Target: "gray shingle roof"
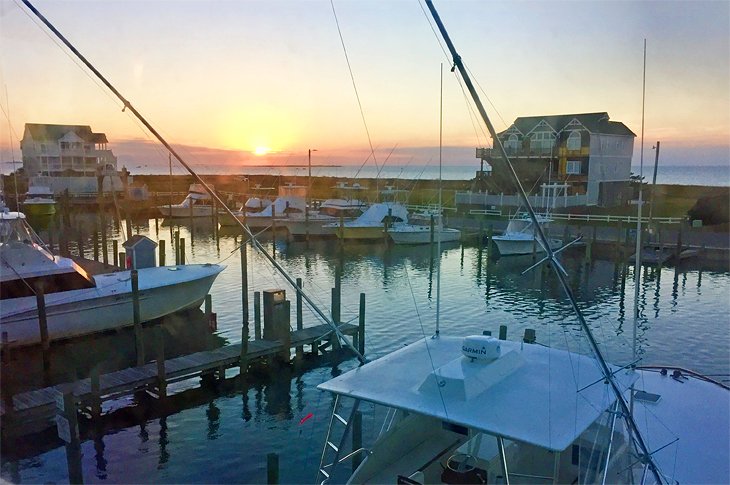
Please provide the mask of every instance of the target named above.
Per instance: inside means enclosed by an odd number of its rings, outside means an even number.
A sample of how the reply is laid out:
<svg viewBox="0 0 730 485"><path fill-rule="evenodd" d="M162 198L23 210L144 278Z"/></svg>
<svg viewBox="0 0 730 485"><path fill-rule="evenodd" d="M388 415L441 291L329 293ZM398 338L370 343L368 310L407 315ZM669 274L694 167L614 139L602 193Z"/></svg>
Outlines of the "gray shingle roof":
<svg viewBox="0 0 730 485"><path fill-rule="evenodd" d="M74 132L80 138L89 143L108 143L105 133L93 133L89 125L66 125L48 124L26 123L25 126L34 141L51 141L55 142L69 132Z"/></svg>
<svg viewBox="0 0 730 485"><path fill-rule="evenodd" d="M566 128L569 123L574 119L578 120L590 133L637 136L627 127L623 123L610 121L607 112L599 112L595 113L569 114L540 116L520 117L515 120L512 126L516 127L524 136L532 131L543 119L554 131L559 132Z"/></svg>

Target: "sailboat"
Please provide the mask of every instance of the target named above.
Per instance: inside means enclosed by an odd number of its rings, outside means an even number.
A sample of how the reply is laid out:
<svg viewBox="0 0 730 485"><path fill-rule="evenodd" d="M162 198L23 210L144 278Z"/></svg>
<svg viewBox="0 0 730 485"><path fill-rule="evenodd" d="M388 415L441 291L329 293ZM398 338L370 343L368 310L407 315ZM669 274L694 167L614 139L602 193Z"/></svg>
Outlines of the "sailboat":
<svg viewBox="0 0 730 485"><path fill-rule="evenodd" d="M580 323L594 356L586 356L538 345L504 341L483 335L454 338L438 334L425 338L317 386L334 395L333 409L320 460L317 483L394 483L411 484L440 483L647 483L727 483L730 476L730 388L679 369L608 365L576 301L535 214L471 82L467 72L431 1L425 1L450 51L455 64L515 182L552 267ZM353 419L363 402L387 408L381 431L373 444L356 449L348 448ZM343 462L359 460L353 467Z"/></svg>

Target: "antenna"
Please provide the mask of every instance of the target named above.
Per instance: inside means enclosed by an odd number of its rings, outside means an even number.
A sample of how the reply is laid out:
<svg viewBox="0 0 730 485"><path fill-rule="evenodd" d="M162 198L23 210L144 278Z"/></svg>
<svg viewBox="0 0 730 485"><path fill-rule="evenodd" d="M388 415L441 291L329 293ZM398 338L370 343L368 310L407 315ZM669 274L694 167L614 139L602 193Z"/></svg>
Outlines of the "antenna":
<svg viewBox="0 0 730 485"><path fill-rule="evenodd" d="M521 183L500 139L497 134L472 83L467 71L448 34L431 0L425 0L428 7L453 58L454 66L459 72L493 140L494 146L498 147L500 155L505 162L522 201L526 208L549 260L559 282L570 302L575 314L578 319L606 379L610 384L621 409L622 413L635 437L644 459L658 483L665 483L646 444L643 439L635 422L623 394L606 362L590 329L577 303L566 278L560 270L555 255L532 207Z"/></svg>

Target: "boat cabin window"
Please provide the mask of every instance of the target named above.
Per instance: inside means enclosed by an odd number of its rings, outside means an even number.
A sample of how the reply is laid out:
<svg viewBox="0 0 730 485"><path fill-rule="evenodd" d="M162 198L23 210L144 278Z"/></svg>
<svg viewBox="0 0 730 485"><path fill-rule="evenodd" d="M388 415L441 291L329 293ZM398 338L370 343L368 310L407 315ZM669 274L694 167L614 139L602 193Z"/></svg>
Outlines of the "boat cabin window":
<svg viewBox="0 0 730 485"><path fill-rule="evenodd" d="M94 288L93 282L88 280L81 274L74 271L72 272L51 275L47 275L37 278L27 278L23 279L19 278L0 282L0 300L25 297L35 296L35 285L39 279L42 280L45 294L81 289Z"/></svg>

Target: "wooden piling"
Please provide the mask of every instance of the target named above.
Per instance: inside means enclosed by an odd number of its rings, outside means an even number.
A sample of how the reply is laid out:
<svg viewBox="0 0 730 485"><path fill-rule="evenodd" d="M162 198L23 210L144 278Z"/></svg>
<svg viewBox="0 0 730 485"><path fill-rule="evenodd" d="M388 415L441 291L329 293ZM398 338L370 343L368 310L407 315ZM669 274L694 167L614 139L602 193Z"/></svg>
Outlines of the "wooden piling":
<svg viewBox="0 0 730 485"><path fill-rule="evenodd" d="M209 321L212 313L212 295L208 294L205 296L204 303L204 312L206 320L207 321Z"/></svg>
<svg viewBox="0 0 730 485"><path fill-rule="evenodd" d="M272 242L272 258L276 260L276 222L275 224L276 210L275 206L272 202L271 207L272 211L271 220Z"/></svg>
<svg viewBox="0 0 730 485"><path fill-rule="evenodd" d="M355 452L362 448L362 412L358 410L353 414L352 443L352 451ZM361 463L363 458L361 453L357 453L353 456L352 471L354 472Z"/></svg>
<svg viewBox="0 0 730 485"><path fill-rule="evenodd" d="M507 338L507 326L505 325L501 325L499 328L499 340L506 340Z"/></svg>
<svg viewBox="0 0 730 485"><path fill-rule="evenodd" d="M180 250L180 265L184 265L186 264L185 255L185 238L180 238L179 244Z"/></svg>
<svg viewBox="0 0 730 485"><path fill-rule="evenodd" d="M133 316L134 322L135 344L137 359L137 366L142 366L145 362L144 345L141 321L139 295L138 272L136 269L131 269L131 281L133 301Z"/></svg>
<svg viewBox="0 0 730 485"><path fill-rule="evenodd" d="M365 293L360 293L359 311L358 326L357 338L358 342L357 348L361 355L365 356L365 312L366 308L365 303Z"/></svg>
<svg viewBox="0 0 730 485"><path fill-rule="evenodd" d="M118 266L123 269L127 269L126 260L126 253L124 252L119 252L118 255Z"/></svg>
<svg viewBox="0 0 730 485"><path fill-rule="evenodd" d="M536 342L536 333L534 329L526 328L524 332L523 342L532 344Z"/></svg>
<svg viewBox="0 0 730 485"><path fill-rule="evenodd" d="M99 261L99 232L95 230L93 233L92 239L93 249L93 255L94 261Z"/></svg>
<svg viewBox="0 0 730 485"><path fill-rule="evenodd" d="M248 287L248 269L247 254L245 236L242 235L240 249L241 281L242 317L242 340L240 357L239 362L239 375L244 375L248 367L248 360L249 322ZM260 332L260 325L257 330Z"/></svg>
<svg viewBox="0 0 730 485"><path fill-rule="evenodd" d="M158 256L159 262L159 266L165 266L166 264L166 253L165 240L159 240L158 244L159 258Z"/></svg>
<svg viewBox="0 0 730 485"><path fill-rule="evenodd" d="M40 336L42 351L43 366L44 370L48 370L50 367L49 353L50 343L48 331L47 318L44 290L44 284L42 280L36 280L34 283L36 297Z"/></svg>
<svg viewBox="0 0 730 485"><path fill-rule="evenodd" d="M3 365L7 364L9 360L9 337L7 331L3 331L0 335L2 345L1 350L2 350L1 355L1 361Z"/></svg>
<svg viewBox="0 0 730 485"><path fill-rule="evenodd" d="M167 387L165 361L164 336L162 329L158 326L156 334L156 359L158 399L164 399L168 393L166 391Z"/></svg>
<svg viewBox="0 0 730 485"><path fill-rule="evenodd" d="M101 212L100 216L101 218L101 241L102 261L104 265L109 265L108 253L108 249L106 229L106 221L104 212Z"/></svg>
<svg viewBox="0 0 730 485"><path fill-rule="evenodd" d="M267 456L267 485L275 485L279 483L279 457L277 453L268 453Z"/></svg>
<svg viewBox="0 0 730 485"><path fill-rule="evenodd" d="M682 245L683 243L682 238L683 234L683 229L684 223L680 222L678 231L677 235L677 239L675 252L675 256L677 260L679 260L679 256L682 250Z"/></svg>
<svg viewBox="0 0 730 485"><path fill-rule="evenodd" d="M97 420L101 417L101 405L100 382L100 375L98 366L94 366L90 372L91 403L90 408L92 419Z"/></svg>
<svg viewBox="0 0 730 485"><path fill-rule="evenodd" d="M69 483L74 484L83 484L82 461L77 414L77 406L76 399L72 391L67 391L62 393L57 391L56 400L56 420L58 432L58 436L66 443L66 453Z"/></svg>
<svg viewBox="0 0 730 485"><path fill-rule="evenodd" d="M490 224L487 229L487 239L486 243L487 251L487 257L488 261L491 261L492 253L493 249L492 248L493 226L494 225ZM481 245L481 240L480 243Z"/></svg>
<svg viewBox="0 0 730 485"><path fill-rule="evenodd" d="M118 256L118 242L115 238L112 242L112 249L113 255L112 257L114 266L119 267L123 266L119 263Z"/></svg>
<svg viewBox="0 0 730 485"><path fill-rule="evenodd" d="M260 340L262 338L261 331L261 293L257 291L258 292L254 292L254 335L256 340Z"/></svg>
<svg viewBox="0 0 730 485"><path fill-rule="evenodd" d="M174 234L175 248L175 265L180 265L180 235L179 230L176 230Z"/></svg>
<svg viewBox="0 0 730 485"><path fill-rule="evenodd" d="M435 219L434 214L430 214L430 244L431 248L433 248L435 237L434 238L435 232Z"/></svg>
<svg viewBox="0 0 730 485"><path fill-rule="evenodd" d="M303 329L303 304L301 291L296 291L296 326L297 330ZM297 359L301 359L303 356L303 346L297 346L295 350L295 354ZM302 290L302 279L297 277L296 281L296 285L298 290Z"/></svg>
<svg viewBox="0 0 730 485"><path fill-rule="evenodd" d="M80 258L84 258L84 249L83 234L81 230L79 230L77 241L77 251L78 255Z"/></svg>
<svg viewBox="0 0 730 485"><path fill-rule="evenodd" d="M331 289L332 320L335 325L339 325L341 321L341 299L340 288L336 286ZM339 340L336 334L332 332L329 339L333 348L339 348L340 344Z"/></svg>

